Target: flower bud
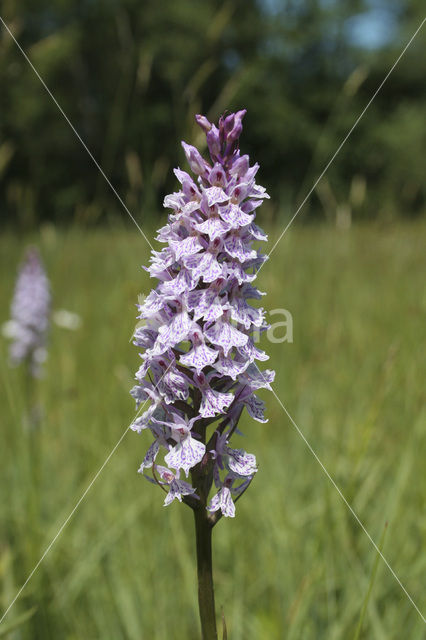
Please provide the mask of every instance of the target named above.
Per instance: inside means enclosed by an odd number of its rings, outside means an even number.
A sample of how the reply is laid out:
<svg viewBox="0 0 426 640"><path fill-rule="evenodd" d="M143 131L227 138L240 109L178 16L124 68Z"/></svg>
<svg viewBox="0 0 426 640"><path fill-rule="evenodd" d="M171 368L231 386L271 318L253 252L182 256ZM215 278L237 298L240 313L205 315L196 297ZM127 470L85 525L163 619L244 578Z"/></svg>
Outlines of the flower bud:
<svg viewBox="0 0 426 640"><path fill-rule="evenodd" d="M232 144L238 140L242 132L243 127L242 126L242 120L247 110L240 110L235 115L234 125L227 138L229 144Z"/></svg>
<svg viewBox="0 0 426 640"><path fill-rule="evenodd" d="M202 175L206 173L206 169L208 166L197 149L193 146L189 145L182 141L182 146L184 150L187 160L190 166L192 171L198 175Z"/></svg>
<svg viewBox="0 0 426 640"><path fill-rule="evenodd" d="M213 159L217 159L220 155L221 150L221 146L219 134L219 131L216 126L213 125L210 131L206 134L206 138L209 150L211 155Z"/></svg>
<svg viewBox="0 0 426 640"><path fill-rule="evenodd" d="M234 126L235 118L235 114L231 114L227 116L226 116L224 120L223 126L225 135L227 137L232 130Z"/></svg>
<svg viewBox="0 0 426 640"><path fill-rule="evenodd" d="M205 133L208 133L211 129L213 125L211 124L205 116L197 114L195 117L197 124L203 129Z"/></svg>

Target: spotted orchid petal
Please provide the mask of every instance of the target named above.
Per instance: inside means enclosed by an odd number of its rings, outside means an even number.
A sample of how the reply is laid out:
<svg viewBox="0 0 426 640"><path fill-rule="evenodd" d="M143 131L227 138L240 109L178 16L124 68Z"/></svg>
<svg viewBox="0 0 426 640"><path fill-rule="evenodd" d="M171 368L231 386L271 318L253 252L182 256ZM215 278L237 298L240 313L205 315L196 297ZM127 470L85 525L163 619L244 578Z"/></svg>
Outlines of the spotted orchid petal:
<svg viewBox="0 0 426 640"><path fill-rule="evenodd" d="M212 498L208 507L208 511L213 512L220 510L224 516L229 517L235 517L235 505L232 499L231 491L227 486L223 486L216 495Z"/></svg>
<svg viewBox="0 0 426 640"><path fill-rule="evenodd" d="M189 470L201 461L205 453L205 445L188 434L185 438L178 442L175 446L170 448L169 452L164 459L168 467L176 470L183 469L183 470L188 478Z"/></svg>

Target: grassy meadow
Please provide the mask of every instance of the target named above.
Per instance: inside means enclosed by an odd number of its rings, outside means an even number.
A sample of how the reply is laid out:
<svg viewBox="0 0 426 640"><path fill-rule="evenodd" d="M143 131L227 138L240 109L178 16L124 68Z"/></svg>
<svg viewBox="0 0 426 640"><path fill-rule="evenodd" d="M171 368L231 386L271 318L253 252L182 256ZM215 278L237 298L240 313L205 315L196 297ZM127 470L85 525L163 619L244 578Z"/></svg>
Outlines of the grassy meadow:
<svg viewBox="0 0 426 640"><path fill-rule="evenodd" d="M271 357L267 365L278 373L273 388L365 526L424 615L426 611L426 419L425 396L426 360L425 222L402 225L356 227L344 232L328 227L291 227L258 277L259 288L269 294L262 302L268 309L285 308L291 312L294 324L294 343L264 344ZM129 391L140 358L130 340L135 322L137 294L149 292L150 282L140 266L148 262L149 248L137 231L120 229L58 231L48 225L28 238L5 232L0 241L1 280L0 321L7 321L16 271L25 245L34 241L39 247L51 280L54 309L65 308L82 316L82 327L74 332L53 325L44 377L31 392L41 408L40 428L34 433L23 426L28 386L22 371L7 366L7 341L1 337L0 558L0 611L4 611L135 415ZM235 520L222 519L213 533L217 614L223 606L230 640L424 640L425 624L369 541L272 394L265 392L270 423L262 425L244 415L237 444L258 456L259 473L238 506ZM150 439L129 431L0 627L0 637L15 640L198 640L199 634L192 513L182 504L162 508L163 493L136 473ZM280 230L271 228L269 248Z"/></svg>

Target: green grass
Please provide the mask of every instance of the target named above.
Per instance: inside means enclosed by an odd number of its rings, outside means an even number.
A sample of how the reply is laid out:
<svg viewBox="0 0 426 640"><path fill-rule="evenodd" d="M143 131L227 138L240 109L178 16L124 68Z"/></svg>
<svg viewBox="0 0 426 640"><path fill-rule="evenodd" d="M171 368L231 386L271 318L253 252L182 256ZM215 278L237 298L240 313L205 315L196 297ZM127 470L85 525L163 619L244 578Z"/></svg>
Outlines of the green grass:
<svg viewBox="0 0 426 640"><path fill-rule="evenodd" d="M265 345L277 375L274 389L378 545L388 522L383 553L422 611L426 613L426 572L425 399L425 223L404 226L355 228L346 234L327 228L291 228L259 275L259 287L267 292L266 307L290 309L294 320L294 344ZM53 326L46 375L37 388L43 410L42 424L35 441L21 427L25 406L23 372L7 368L7 343L1 339L1 403L2 445L0 449L0 610L4 610L133 417L133 403L128 393L138 362L137 350L128 342L134 325L136 294L148 291L149 280L139 266L148 260L148 246L137 233L115 230L57 232L46 226L37 237L21 238L5 233L0 243L2 287L0 293L1 322L7 319L16 268L26 242L38 242L51 278L55 306L80 313L84 326L75 333ZM262 426L244 416L239 444L257 455L260 469L254 483L238 504L236 520L222 520L214 531L215 578L218 613L223 605L230 640L336 640L358 638L368 640L425 639L425 625L381 559L375 571L377 553L272 395L266 393L270 422ZM7 636L12 640L190 640L199 638L191 512L181 504L162 508L163 494L136 473L148 444L148 436L129 432L1 626L20 622ZM39 493L31 490L31 462L38 448L40 463Z"/></svg>

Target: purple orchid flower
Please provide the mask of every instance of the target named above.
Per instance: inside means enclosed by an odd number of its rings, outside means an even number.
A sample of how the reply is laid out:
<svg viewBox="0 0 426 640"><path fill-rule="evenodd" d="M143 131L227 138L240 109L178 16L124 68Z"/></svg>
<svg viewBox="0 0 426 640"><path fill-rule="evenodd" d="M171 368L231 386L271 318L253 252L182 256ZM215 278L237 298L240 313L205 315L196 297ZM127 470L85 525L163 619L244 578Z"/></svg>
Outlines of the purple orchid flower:
<svg viewBox="0 0 426 640"><path fill-rule="evenodd" d="M47 356L46 342L49 324L51 298L50 293L49 282L38 252L35 247L30 247L27 251L23 262L20 267L11 306L11 319L9 323L9 336L12 340L10 347L10 360L12 365L18 365L22 362L27 362L30 374L35 377L40 376L42 371L41 367Z"/></svg>
<svg viewBox="0 0 426 640"><path fill-rule="evenodd" d="M258 389L269 388L274 376L274 371L259 372L254 362L265 360L269 357L255 346L255 334L267 328L264 309L251 306L249 299L259 299L264 295L253 284L257 271L267 258L253 245L268 238L255 223L256 209L268 195L255 181L258 165L250 166L249 156L240 154L239 143L245 110L220 117L218 127L199 114L195 119L206 135L211 162L206 161L195 147L182 143L192 176L179 168L174 170L181 189L165 198L163 205L171 210L167 224L158 231L157 240L166 245L161 251L153 251L147 271L158 283L139 308L139 319L145 323L135 331L134 344L141 349L142 364L136 375L136 384L131 393L140 409L149 402L143 414L135 419L132 429L140 433L147 430L152 433L153 441L139 469L142 474L152 468L155 482L168 489L165 505L176 499L190 503L197 497L211 517L221 514L232 517L236 514L233 497L241 495L257 471L255 455L230 447L229 440L237 430L238 421L244 408L256 421L265 422L264 403L254 394ZM181 470L192 479L192 485L179 479ZM208 502L208 490L214 483L217 491ZM156 464L156 458L163 453L164 466Z"/></svg>

